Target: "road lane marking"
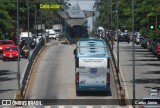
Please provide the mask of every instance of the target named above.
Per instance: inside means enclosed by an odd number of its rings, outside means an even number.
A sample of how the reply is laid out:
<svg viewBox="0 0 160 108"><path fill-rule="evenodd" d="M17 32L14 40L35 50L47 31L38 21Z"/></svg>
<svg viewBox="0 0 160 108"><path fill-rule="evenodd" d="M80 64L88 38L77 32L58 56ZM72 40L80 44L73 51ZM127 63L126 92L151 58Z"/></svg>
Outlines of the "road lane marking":
<svg viewBox="0 0 160 108"><path fill-rule="evenodd" d="M65 108L65 106L59 106L59 108Z"/></svg>
<svg viewBox="0 0 160 108"><path fill-rule="evenodd" d="M87 108L93 108L93 106L87 106Z"/></svg>
<svg viewBox="0 0 160 108"><path fill-rule="evenodd" d="M44 106L44 108L51 108L51 106Z"/></svg>
<svg viewBox="0 0 160 108"><path fill-rule="evenodd" d="M72 108L79 108L79 106L72 106Z"/></svg>

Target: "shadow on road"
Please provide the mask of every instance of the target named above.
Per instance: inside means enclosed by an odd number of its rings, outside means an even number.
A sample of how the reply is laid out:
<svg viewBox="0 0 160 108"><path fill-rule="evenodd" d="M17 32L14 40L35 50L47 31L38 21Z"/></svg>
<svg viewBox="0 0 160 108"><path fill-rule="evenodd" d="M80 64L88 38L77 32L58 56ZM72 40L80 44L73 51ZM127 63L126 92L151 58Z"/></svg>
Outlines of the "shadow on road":
<svg viewBox="0 0 160 108"><path fill-rule="evenodd" d="M135 61L160 61L157 59L152 58L154 59L151 58L147 58L145 59L135 59ZM131 61L133 60L128 60Z"/></svg>
<svg viewBox="0 0 160 108"><path fill-rule="evenodd" d="M12 72L8 70L0 70L0 76L5 75L17 74L17 72Z"/></svg>
<svg viewBox="0 0 160 108"><path fill-rule="evenodd" d="M160 71L146 71L148 72L143 72L143 74L160 74Z"/></svg>
<svg viewBox="0 0 160 108"><path fill-rule="evenodd" d="M143 78L141 79L135 79L135 83L138 84L150 84L148 83L156 84L160 84L160 78L154 79L149 79ZM132 83L133 83L133 79L132 81L129 82Z"/></svg>
<svg viewBox="0 0 160 108"><path fill-rule="evenodd" d="M4 81L15 80L16 78L5 77L1 77L0 80L0 81Z"/></svg>
<svg viewBox="0 0 160 108"><path fill-rule="evenodd" d="M0 90L0 93L11 91L16 91L16 89L7 89L3 90Z"/></svg>

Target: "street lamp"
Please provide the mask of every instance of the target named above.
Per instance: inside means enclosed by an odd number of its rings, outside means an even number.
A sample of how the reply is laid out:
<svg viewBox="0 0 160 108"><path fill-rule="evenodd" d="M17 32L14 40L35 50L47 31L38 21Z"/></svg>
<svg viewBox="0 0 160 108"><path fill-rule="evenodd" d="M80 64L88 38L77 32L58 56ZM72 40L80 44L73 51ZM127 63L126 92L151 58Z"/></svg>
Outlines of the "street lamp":
<svg viewBox="0 0 160 108"><path fill-rule="evenodd" d="M18 0L17 1L17 28L16 32L17 42L18 51L18 55L20 55L19 41L19 10L18 9L19 5ZM18 56L18 71L17 75L18 83L18 89L20 89L20 80L19 82L20 78L20 56Z"/></svg>
<svg viewBox="0 0 160 108"><path fill-rule="evenodd" d="M135 47L133 39L134 41L134 0L132 0L132 64L133 68L132 66L133 70L132 69L133 73L133 99L132 104L134 108L135 105Z"/></svg>
<svg viewBox="0 0 160 108"><path fill-rule="evenodd" d="M117 8L116 11L117 9L117 28L116 26L117 32L117 70L119 74L119 40L118 27L118 0L116 0L116 4Z"/></svg>
<svg viewBox="0 0 160 108"><path fill-rule="evenodd" d="M28 21L27 22L28 34L28 61L30 58L30 48L29 43L30 43L29 30L29 22L30 24L29 19L29 0L27 0L27 17Z"/></svg>
<svg viewBox="0 0 160 108"><path fill-rule="evenodd" d="M18 0L16 1L17 3L17 23L16 34L17 42L18 56L18 62L17 63L18 67L16 68L18 68L17 77L18 84L18 88L16 92L16 99L21 99L22 98L21 94L20 85L20 53L19 40L20 36L19 38L19 8L18 10L19 5L19 1Z"/></svg>
<svg viewBox="0 0 160 108"><path fill-rule="evenodd" d="M114 40L113 36L112 25L112 0L111 1L111 36L112 48L113 51L113 43L114 45L113 38Z"/></svg>

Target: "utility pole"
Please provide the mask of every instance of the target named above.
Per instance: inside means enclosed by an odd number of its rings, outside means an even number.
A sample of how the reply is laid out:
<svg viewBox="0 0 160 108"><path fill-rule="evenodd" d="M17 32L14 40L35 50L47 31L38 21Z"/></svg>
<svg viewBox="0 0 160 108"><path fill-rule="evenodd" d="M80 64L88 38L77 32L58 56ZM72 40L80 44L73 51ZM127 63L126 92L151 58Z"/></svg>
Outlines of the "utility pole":
<svg viewBox="0 0 160 108"><path fill-rule="evenodd" d="M30 24L29 19L29 0L27 0L27 17L28 21L27 22L28 34L28 61L30 58L30 46L29 45L30 41L30 37L29 34L30 36L29 31L30 33L29 26L29 22Z"/></svg>
<svg viewBox="0 0 160 108"><path fill-rule="evenodd" d="M17 40L18 54L18 71L17 75L18 83L18 89L20 89L20 54L19 41L19 37L20 39L19 34L19 1L17 0L17 31L16 32Z"/></svg>
<svg viewBox="0 0 160 108"><path fill-rule="evenodd" d="M133 39L134 41L134 0L132 0L132 64L133 68L132 66L133 70L132 69L133 73L133 101L132 102L133 108L135 107L135 47Z"/></svg>

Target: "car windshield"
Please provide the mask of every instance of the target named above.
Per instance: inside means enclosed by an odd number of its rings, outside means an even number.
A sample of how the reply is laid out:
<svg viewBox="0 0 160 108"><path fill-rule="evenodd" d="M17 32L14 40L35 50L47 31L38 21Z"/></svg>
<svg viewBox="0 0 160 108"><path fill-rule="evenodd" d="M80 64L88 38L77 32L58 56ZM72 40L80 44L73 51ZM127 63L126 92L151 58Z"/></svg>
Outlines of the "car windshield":
<svg viewBox="0 0 160 108"><path fill-rule="evenodd" d="M9 41L8 41L4 41L0 44L3 45L8 45L13 43Z"/></svg>
<svg viewBox="0 0 160 108"><path fill-rule="evenodd" d="M11 48L6 48L6 51L15 51L19 50L15 47L9 47Z"/></svg>
<svg viewBox="0 0 160 108"><path fill-rule="evenodd" d="M28 41L28 37L22 37L21 40L23 40ZM29 39L30 40L31 40L30 36Z"/></svg>
<svg viewBox="0 0 160 108"><path fill-rule="evenodd" d="M61 32L61 30L59 29L57 29L53 31L57 32Z"/></svg>

